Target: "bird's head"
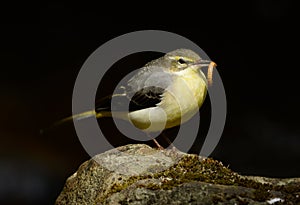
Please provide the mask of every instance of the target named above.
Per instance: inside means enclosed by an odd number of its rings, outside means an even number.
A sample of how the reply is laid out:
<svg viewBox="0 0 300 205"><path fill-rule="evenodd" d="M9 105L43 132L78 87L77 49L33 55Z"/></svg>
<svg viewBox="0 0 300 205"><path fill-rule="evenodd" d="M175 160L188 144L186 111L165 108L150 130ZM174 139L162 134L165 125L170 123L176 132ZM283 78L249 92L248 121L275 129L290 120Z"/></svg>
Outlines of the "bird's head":
<svg viewBox="0 0 300 205"><path fill-rule="evenodd" d="M198 54L191 50L187 49L178 49L168 53L160 59L165 63L164 67L168 69L168 71L174 72L178 72L184 70L188 68L190 69L199 70L201 67L208 66L211 61L209 60L203 60Z"/></svg>
<svg viewBox="0 0 300 205"><path fill-rule="evenodd" d="M162 68L165 72L172 73L176 75L184 75L187 73L191 73L197 72L202 73L201 68L204 67L208 66L208 70L207 74L208 84L211 85L212 83L212 76L213 68L217 66L216 65L213 61L207 60L202 59L198 54L193 51L189 49L178 49L167 53L162 57L158 59L152 61L145 65L146 66L153 66Z"/></svg>

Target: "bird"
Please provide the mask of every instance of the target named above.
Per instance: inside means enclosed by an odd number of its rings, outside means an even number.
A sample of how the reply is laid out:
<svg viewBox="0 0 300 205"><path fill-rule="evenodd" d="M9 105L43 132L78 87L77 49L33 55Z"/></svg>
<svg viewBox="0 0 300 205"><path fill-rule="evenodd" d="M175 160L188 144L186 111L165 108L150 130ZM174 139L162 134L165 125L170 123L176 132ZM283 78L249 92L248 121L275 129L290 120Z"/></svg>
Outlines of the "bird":
<svg viewBox="0 0 300 205"><path fill-rule="evenodd" d="M178 126L192 118L199 110L205 99L207 94L207 87L212 84L212 69L217 66L213 61L203 59L195 52L189 49L181 48L169 52L157 59L151 61L141 68L140 67L131 78L119 88L120 93L116 93L99 100L94 110L76 114L58 122L61 123L72 120L79 120L93 116L97 118L114 117L124 120L129 121L132 125L146 133L156 132ZM110 108L101 107L101 102L106 99L116 99L121 105L123 100L129 101L129 108L123 110ZM202 70L203 67L208 67L207 78ZM162 148L154 138L153 139L158 148Z"/></svg>

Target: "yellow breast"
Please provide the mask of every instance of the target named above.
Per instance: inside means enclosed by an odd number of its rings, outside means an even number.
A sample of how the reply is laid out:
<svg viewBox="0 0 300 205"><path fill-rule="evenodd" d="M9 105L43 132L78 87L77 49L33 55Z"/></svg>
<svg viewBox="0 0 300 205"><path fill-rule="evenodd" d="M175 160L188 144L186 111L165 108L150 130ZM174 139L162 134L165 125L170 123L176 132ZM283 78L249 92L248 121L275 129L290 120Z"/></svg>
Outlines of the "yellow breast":
<svg viewBox="0 0 300 205"><path fill-rule="evenodd" d="M200 76L203 74L191 69L187 70L175 77L174 82L172 85L164 95L164 100L158 105L165 110L168 120L166 126L168 128L176 126L187 121L197 113L200 107L203 103L205 99L206 93L206 83L203 77Z"/></svg>
<svg viewBox="0 0 300 205"><path fill-rule="evenodd" d="M136 127L146 131L159 131L164 128L170 128L181 124L187 121L191 118L198 112L199 108L205 100L206 92L206 86L205 77L203 73L193 69L187 69L180 72L174 76L173 83L168 87L166 92L162 96L162 101L158 104L156 108L151 108L133 112L128 115L131 121Z"/></svg>

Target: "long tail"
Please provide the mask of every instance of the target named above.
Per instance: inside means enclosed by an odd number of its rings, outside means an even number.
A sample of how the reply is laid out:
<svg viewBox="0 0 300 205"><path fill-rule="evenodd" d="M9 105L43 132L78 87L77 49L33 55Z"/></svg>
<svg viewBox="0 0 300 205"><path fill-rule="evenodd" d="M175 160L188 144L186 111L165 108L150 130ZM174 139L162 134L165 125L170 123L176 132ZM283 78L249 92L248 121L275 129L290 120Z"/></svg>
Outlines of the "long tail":
<svg viewBox="0 0 300 205"><path fill-rule="evenodd" d="M90 110L92 111L88 111L73 115L62 119L52 124L53 125L45 129L41 129L40 132L41 134L45 133L46 130L49 130L59 126L66 123L70 122L74 120L82 120L91 117L96 117L97 119L107 117L111 117L113 116L119 119L128 120L128 113L126 112L114 112L114 115L112 112L108 111L103 111L97 112L94 110Z"/></svg>
<svg viewBox="0 0 300 205"><path fill-rule="evenodd" d="M99 107L101 108L96 108L96 110L93 110L87 111L77 114L64 118L56 122L55 122L49 127L45 129L41 129L40 132L42 134L46 132L44 131L50 130L65 123L70 122L74 120L80 120L85 119L91 117L101 118L106 117L114 117L125 120L128 120L128 112L116 112L112 113L111 111L105 111L101 109L106 109L109 107ZM126 96L125 88L121 86L120 88L119 88L122 92L111 95L101 98L98 100L97 100L96 104L100 104L114 97L119 97Z"/></svg>
<svg viewBox="0 0 300 205"><path fill-rule="evenodd" d="M106 111L98 112L98 113L94 110L90 111L88 111L81 113L77 114L64 118L60 120L53 124L57 126L73 120L80 120L95 116L97 118L107 117L111 117L112 115L112 113L108 111Z"/></svg>
<svg viewBox="0 0 300 205"><path fill-rule="evenodd" d="M107 117L116 117L116 118L128 121L128 112L118 112L104 111L97 112L93 110L94 111L88 111L70 116L60 120L53 124L56 126L60 125L73 120L82 120L91 117L96 117L97 119Z"/></svg>

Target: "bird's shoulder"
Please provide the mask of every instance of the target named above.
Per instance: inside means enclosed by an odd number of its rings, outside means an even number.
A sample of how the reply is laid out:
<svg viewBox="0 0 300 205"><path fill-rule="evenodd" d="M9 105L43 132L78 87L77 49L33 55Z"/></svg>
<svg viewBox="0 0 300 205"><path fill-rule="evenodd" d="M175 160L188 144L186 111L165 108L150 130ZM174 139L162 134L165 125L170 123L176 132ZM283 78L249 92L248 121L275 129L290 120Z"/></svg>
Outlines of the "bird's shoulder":
<svg viewBox="0 0 300 205"><path fill-rule="evenodd" d="M159 66L146 66L140 69L139 69L137 73L132 77L128 81L126 86L125 84L127 91L132 92L136 92L143 89L143 88L150 87L159 87L165 89L171 84L173 80L173 76L172 73L166 72L165 69Z"/></svg>

